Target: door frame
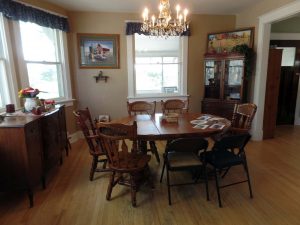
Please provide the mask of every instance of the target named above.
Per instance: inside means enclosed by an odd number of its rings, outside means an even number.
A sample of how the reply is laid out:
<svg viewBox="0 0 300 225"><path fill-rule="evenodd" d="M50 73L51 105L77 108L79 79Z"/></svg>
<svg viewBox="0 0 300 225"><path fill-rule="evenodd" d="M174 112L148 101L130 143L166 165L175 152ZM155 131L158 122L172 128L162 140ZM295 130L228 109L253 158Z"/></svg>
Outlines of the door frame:
<svg viewBox="0 0 300 225"><path fill-rule="evenodd" d="M271 33L270 41L271 40L291 40L300 41L300 33ZM298 90L296 102L295 112L294 116L295 120L294 121L294 125L300 125L300 113L298 113L296 112L300 112L300 80L299 78L298 86Z"/></svg>
<svg viewBox="0 0 300 225"><path fill-rule="evenodd" d="M253 121L252 130L252 138L255 140L263 140L263 128L264 108L265 98L266 84L268 61L269 47L271 28L271 23L272 23L291 17L300 12L300 1L294 1L279 8L263 15L259 17L258 34L257 51L256 70L256 74L254 82L254 92L253 101L258 107L256 116Z"/></svg>

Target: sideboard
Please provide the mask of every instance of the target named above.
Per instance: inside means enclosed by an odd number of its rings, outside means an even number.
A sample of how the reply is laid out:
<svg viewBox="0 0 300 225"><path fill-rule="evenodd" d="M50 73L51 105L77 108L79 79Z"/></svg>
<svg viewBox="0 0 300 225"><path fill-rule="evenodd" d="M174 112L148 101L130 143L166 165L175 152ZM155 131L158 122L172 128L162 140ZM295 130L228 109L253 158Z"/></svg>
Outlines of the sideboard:
<svg viewBox="0 0 300 225"><path fill-rule="evenodd" d="M50 112L40 116L30 115L15 115L6 117L0 124L0 191L16 189L27 190L31 208L33 205L33 189L41 182L45 188L47 174L50 169L62 162L62 153L65 148L67 148L67 135L65 115L65 107L62 105L57 105L55 109Z"/></svg>

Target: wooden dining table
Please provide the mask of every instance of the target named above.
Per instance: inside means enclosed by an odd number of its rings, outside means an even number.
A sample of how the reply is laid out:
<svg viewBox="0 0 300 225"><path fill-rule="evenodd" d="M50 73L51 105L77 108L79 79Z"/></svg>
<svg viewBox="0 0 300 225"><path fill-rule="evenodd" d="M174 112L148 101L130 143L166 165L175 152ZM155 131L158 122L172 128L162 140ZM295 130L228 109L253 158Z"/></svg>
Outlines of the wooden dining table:
<svg viewBox="0 0 300 225"><path fill-rule="evenodd" d="M137 133L139 140L143 140L147 141L154 140L172 140L178 138L199 136L204 137L208 137L215 134L219 133L229 128L231 124L229 120L217 116L199 113L187 113L179 114L176 122L167 122L163 114L161 113L157 113L154 115L139 115L129 116L111 121L113 122L127 124L133 123L133 121L137 121ZM209 125L204 129L194 127L197 124L191 123L202 116L206 116L210 118L206 121L204 125ZM221 128L214 128L210 127L214 124L225 125Z"/></svg>

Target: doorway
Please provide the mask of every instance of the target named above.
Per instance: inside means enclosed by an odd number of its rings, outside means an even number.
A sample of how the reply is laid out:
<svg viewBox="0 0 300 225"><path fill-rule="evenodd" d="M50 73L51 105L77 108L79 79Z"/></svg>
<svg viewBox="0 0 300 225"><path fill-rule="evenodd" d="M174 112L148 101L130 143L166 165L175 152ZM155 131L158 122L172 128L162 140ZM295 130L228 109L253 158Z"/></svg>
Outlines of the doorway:
<svg viewBox="0 0 300 225"><path fill-rule="evenodd" d="M263 15L259 18L258 35L257 49L256 72L253 101L258 107L257 114L253 122L252 136L254 140L262 140L263 136L263 123L265 103L266 82L267 72L268 58L271 26L271 22L272 23L294 16L300 12L300 1L295 1L269 13Z"/></svg>

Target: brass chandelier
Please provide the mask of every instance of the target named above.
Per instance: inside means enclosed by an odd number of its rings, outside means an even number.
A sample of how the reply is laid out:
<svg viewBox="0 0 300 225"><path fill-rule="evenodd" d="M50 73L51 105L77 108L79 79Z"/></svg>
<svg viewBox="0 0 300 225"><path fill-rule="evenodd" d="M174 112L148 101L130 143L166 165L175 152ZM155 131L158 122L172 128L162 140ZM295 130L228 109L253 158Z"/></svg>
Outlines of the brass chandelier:
<svg viewBox="0 0 300 225"><path fill-rule="evenodd" d="M152 36L159 36L163 37L174 36L182 35L183 32L187 31L189 25L187 21L187 17L188 11L187 9L184 9L183 14L182 13L179 5L176 6L176 18L172 19L171 14L171 12L169 0L160 0L159 9L159 15L157 19L153 14L150 20L149 17L149 10L145 7L143 14L143 23L140 31L147 32Z"/></svg>

